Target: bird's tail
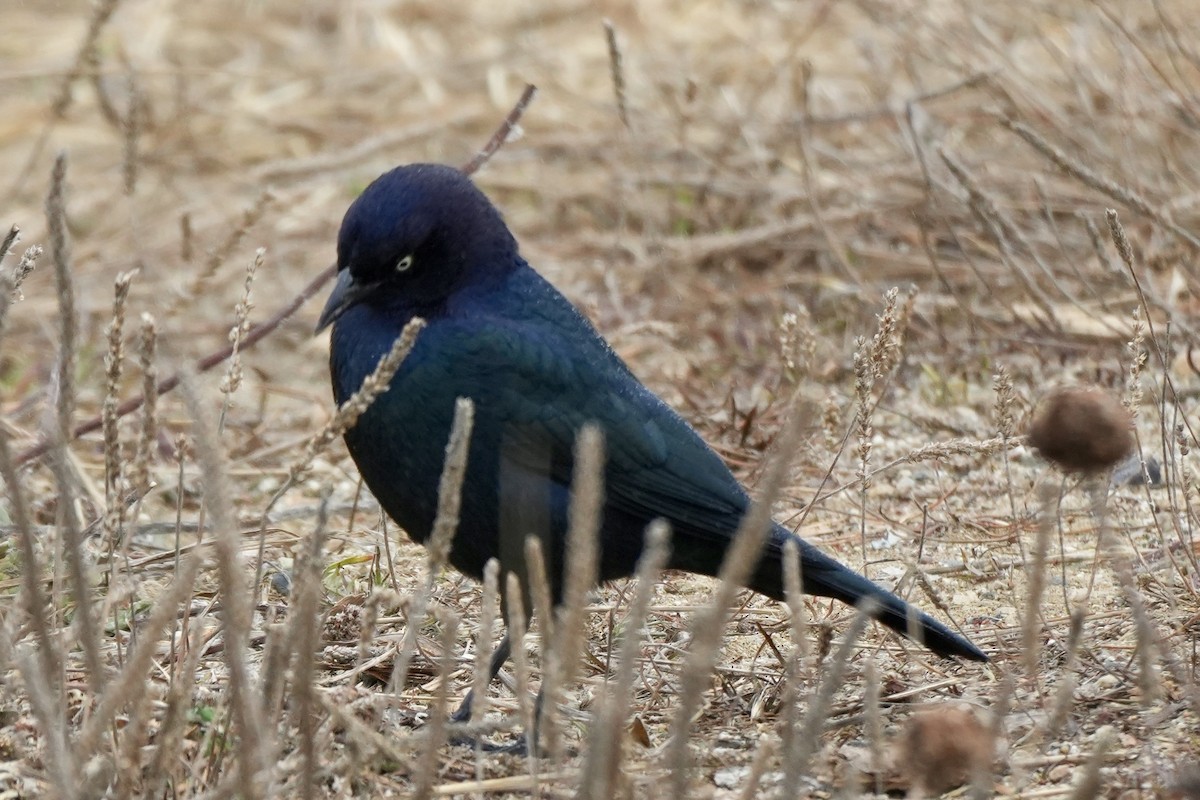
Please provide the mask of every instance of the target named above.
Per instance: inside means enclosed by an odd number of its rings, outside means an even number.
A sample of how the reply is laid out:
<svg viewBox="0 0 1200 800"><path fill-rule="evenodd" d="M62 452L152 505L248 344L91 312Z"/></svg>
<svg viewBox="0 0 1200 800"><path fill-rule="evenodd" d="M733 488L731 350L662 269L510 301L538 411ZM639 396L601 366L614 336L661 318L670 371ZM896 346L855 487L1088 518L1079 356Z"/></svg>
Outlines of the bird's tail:
<svg viewBox="0 0 1200 800"><path fill-rule="evenodd" d="M776 524L758 565L748 582L748 588L778 600L784 600L783 558L785 542L790 539L797 543L801 559L802 591L807 594L830 597L854 606L864 598L871 597L876 603L872 616L884 625L910 638L917 638L937 655L959 657L977 661L988 661L987 656L968 640L926 614L910 607L905 601L843 565Z"/></svg>

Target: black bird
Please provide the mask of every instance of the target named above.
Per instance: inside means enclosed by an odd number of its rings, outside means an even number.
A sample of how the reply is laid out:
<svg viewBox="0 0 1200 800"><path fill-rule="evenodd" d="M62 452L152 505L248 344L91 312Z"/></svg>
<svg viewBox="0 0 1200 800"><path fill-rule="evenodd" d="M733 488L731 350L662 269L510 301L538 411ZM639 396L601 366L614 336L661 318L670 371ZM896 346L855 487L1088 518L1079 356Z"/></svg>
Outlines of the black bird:
<svg viewBox="0 0 1200 800"><path fill-rule="evenodd" d="M421 163L394 169L375 180L349 207L338 235L338 279L319 321L318 332L333 323L330 366L334 394L339 405L352 395L415 315L428 322L388 388L344 436L350 453L382 508L418 543L430 536L437 505L437 493L456 397L471 397L476 408L463 491L460 523L448 556L452 566L477 579L489 558L498 558L502 571L526 579L523 543L530 534L542 537L554 602L561 601L563 559L576 433L593 421L604 432L606 459L598 570L602 581L631 575L642 551L644 530L657 517L671 526L669 567L714 576L751 500L721 459L682 418L643 385L578 310L524 260L500 213L459 169ZM747 587L779 601L784 598L782 559L786 540L799 545L804 592L854 604L867 597L877 600L876 619L907 636L910 610L905 602L775 524ZM924 645L939 655L987 661L984 652L925 613L915 613ZM493 677L509 653L507 636L493 662Z"/></svg>

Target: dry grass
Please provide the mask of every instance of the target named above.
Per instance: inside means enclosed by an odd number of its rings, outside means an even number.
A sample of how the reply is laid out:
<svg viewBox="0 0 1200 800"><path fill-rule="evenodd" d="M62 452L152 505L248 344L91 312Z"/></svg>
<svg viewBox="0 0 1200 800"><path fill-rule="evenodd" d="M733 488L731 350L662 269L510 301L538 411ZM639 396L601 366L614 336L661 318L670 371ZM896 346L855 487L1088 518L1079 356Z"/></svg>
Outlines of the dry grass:
<svg viewBox="0 0 1200 800"><path fill-rule="evenodd" d="M1187 2L856 2L463 4L83 1L11 3L0 15L0 230L22 229L0 252L0 554L0 797L322 797L484 794L735 797L909 790L908 772L888 762L913 712L954 700L984 709L1000 744L990 785L1026 797L1185 796L1198 754L1195 634L1198 621L1195 316L1199 283L1200 24ZM853 610L813 599L787 608L686 575L604 588L556 643L585 640L587 652L543 652L538 622L474 728L496 738L520 736L545 666L555 687L552 752L524 759L446 743L445 712L477 673L479 588L446 571L426 585L427 555L385 524L340 445L306 447L334 419L314 302L259 339L253 330L329 266L340 214L368 180L401 161L468 162L529 84L540 87L519 131L478 173L535 265L587 311L642 378L694 423L752 487L766 480L792 407L802 424L773 510L808 538L954 622L996 658L990 667L944 663L870 625L859 638ZM1111 486L1063 478L1026 451L1019 436L1047 388L1083 381L1113 388L1135 412L1138 452L1161 467L1161 486ZM182 370L182 388L139 410L132 398ZM237 361L200 374L184 367L228 346ZM60 435L95 417L95 428L65 444Z"/></svg>

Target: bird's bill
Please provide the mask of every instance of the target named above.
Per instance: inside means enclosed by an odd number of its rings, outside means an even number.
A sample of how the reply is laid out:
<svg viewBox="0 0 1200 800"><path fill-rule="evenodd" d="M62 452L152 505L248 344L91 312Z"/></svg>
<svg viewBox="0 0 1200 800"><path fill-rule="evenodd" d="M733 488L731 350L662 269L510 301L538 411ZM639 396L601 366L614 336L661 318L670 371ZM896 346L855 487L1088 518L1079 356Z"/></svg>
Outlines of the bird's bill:
<svg viewBox="0 0 1200 800"><path fill-rule="evenodd" d="M314 333L318 334L333 323L349 309L364 299L372 291L373 285L356 282L348 268L341 268L337 274L336 282L317 323Z"/></svg>

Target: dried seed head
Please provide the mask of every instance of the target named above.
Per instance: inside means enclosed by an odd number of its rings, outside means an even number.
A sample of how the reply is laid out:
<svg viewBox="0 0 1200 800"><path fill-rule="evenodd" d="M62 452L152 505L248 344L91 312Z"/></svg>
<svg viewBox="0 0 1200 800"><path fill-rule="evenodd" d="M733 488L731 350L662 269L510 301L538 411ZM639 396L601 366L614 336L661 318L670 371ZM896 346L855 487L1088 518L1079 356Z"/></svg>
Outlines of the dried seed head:
<svg viewBox="0 0 1200 800"><path fill-rule="evenodd" d="M994 746L992 733L971 707L959 705L938 707L913 716L906 725L901 746L903 769L914 790L927 795L937 795L989 774L993 760Z"/></svg>
<svg viewBox="0 0 1200 800"><path fill-rule="evenodd" d="M1116 398L1098 387L1069 387L1056 390L1042 401L1029 432L1029 442L1045 458L1066 471L1091 473L1109 469L1128 456L1134 446L1130 414Z"/></svg>

